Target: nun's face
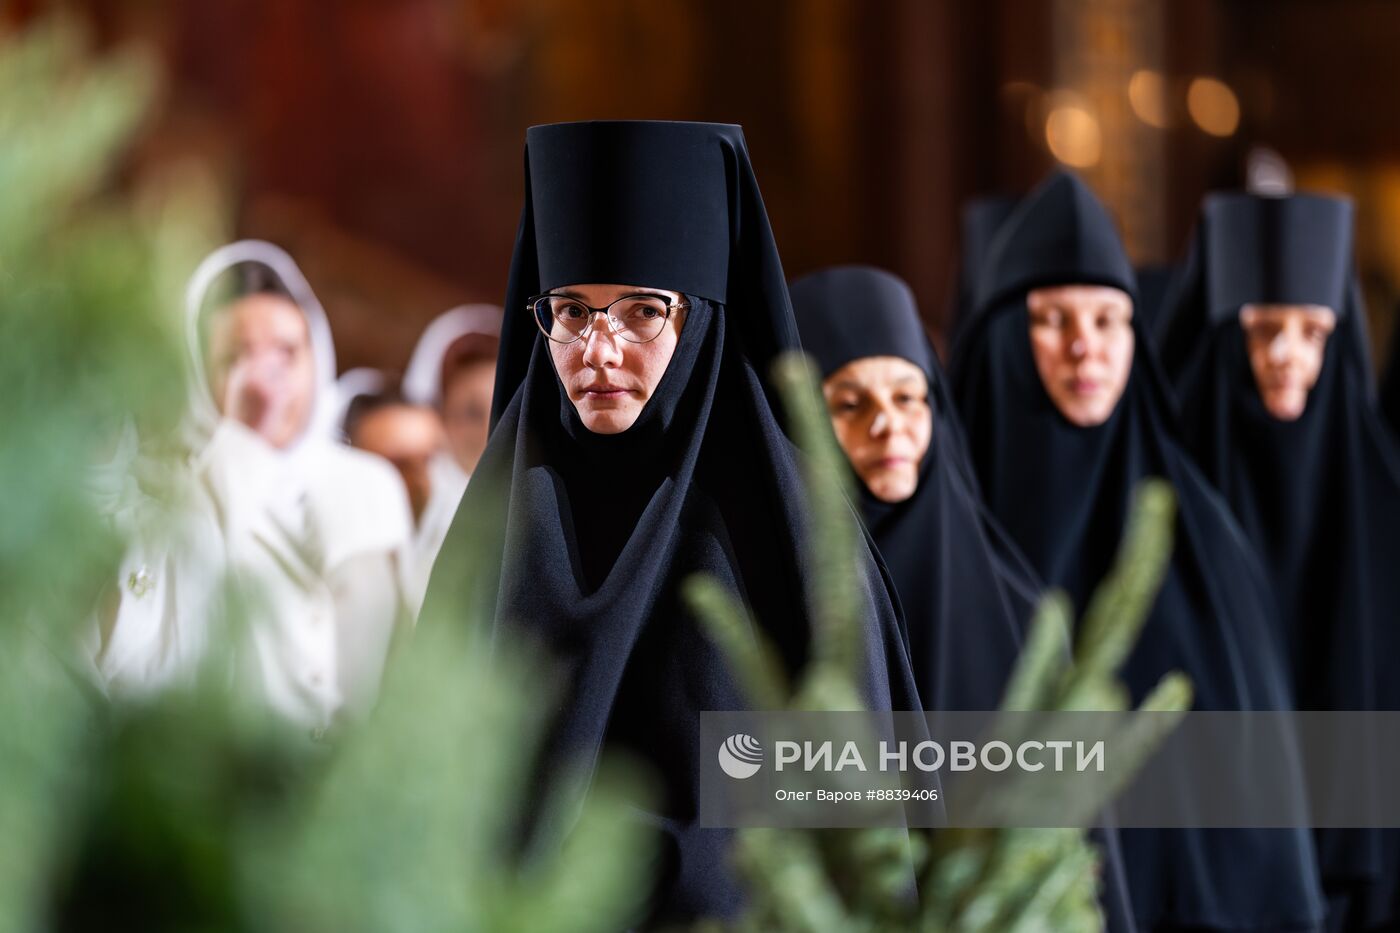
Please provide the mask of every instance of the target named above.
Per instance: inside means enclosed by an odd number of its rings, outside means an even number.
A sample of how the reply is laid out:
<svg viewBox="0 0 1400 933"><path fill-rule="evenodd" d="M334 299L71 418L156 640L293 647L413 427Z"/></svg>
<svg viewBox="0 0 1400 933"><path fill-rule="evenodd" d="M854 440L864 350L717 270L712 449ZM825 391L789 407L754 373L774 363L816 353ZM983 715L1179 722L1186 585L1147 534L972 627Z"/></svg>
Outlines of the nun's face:
<svg viewBox="0 0 1400 933"><path fill-rule="evenodd" d="M1303 415L1310 392L1316 383L1322 367L1327 342L1336 325L1336 315L1331 309L1318 305L1263 305L1247 304L1240 311L1240 322L1244 331L1248 358L1263 404L1274 418L1291 422Z"/></svg>
<svg viewBox="0 0 1400 933"><path fill-rule="evenodd" d="M1049 397L1066 419L1080 427L1098 426L1108 420L1124 391L1131 371L1135 342L1131 321L1134 307L1128 293L1108 286L1069 285L1031 290L1027 296L1030 339L1037 370Z"/></svg>
<svg viewBox="0 0 1400 933"><path fill-rule="evenodd" d="M245 296L215 314L210 334L210 379L214 397L221 413L250 427L274 447L286 448L302 434L308 424L314 400L316 376L308 326L300 309L287 298L262 293Z"/></svg>
<svg viewBox="0 0 1400 933"><path fill-rule="evenodd" d="M862 482L879 500L892 503L903 501L912 496L918 486L919 466L929 447L933 430L927 378L921 368L899 357L882 356L857 359L828 376L823 383L823 392L838 441Z"/></svg>
<svg viewBox="0 0 1400 933"><path fill-rule="evenodd" d="M586 429L601 434L616 434L626 431L634 424L665 373L678 342L684 319L684 309L671 314L658 336L645 343L633 343L617 335L601 315L594 315L591 330L586 338L565 344L547 341L560 380ZM604 307L624 295L649 294L670 298L673 305L685 301L680 293L636 286L587 284L556 288L551 294L566 294L592 307Z"/></svg>

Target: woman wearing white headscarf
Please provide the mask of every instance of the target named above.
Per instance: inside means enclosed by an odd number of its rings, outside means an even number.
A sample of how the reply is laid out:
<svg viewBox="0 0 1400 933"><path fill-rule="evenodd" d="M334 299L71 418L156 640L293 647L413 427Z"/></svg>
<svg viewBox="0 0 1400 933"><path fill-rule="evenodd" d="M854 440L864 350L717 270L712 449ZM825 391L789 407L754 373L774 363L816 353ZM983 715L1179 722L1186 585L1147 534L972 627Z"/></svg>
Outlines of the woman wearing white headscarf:
<svg viewBox="0 0 1400 933"><path fill-rule="evenodd" d="M402 486L388 463L337 443L334 347L324 312L300 271L284 251L261 241L241 241L216 250L198 268L187 291L186 326L192 378L190 466L206 507L217 523L224 569L255 592L244 635L237 640L240 671L278 712L318 730L330 725L340 713L361 714L372 704L394 629L403 609L403 561L410 533L409 511ZM143 645L138 654L167 651L170 641L194 632L201 639L220 574L210 574L208 554L197 561L172 547L156 569L144 564L124 587L98 666L109 656L127 656L123 643ZM198 663L201 647L182 652L176 670Z"/></svg>
<svg viewBox="0 0 1400 933"><path fill-rule="evenodd" d="M401 393L408 402L433 408L440 414L448 444L430 463L431 495L417 522L413 543L409 586L414 611L420 607L434 563L471 474L486 444L502 312L498 305L476 304L460 306L444 313L432 321L421 336L403 376Z"/></svg>

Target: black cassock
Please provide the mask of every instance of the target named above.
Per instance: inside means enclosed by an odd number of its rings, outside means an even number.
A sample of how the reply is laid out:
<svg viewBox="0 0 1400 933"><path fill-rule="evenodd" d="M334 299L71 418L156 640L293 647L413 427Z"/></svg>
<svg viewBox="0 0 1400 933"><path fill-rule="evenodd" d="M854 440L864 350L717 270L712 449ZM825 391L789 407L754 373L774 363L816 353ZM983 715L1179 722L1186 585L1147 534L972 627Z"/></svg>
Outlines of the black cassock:
<svg viewBox="0 0 1400 933"><path fill-rule="evenodd" d="M1192 248L1162 326L1163 359L1180 399L1183 429L1200 466L1222 492L1267 565L1281 610L1279 634L1290 663L1296 705L1307 710L1400 709L1400 680L1395 675L1400 639L1400 455L1376 408L1366 345L1365 312L1354 273L1352 205L1343 199L1311 195L1278 198L1222 192L1205 199ZM1263 405L1248 359L1239 310L1248 303L1322 305L1338 314L1318 378L1301 417L1291 423L1275 419ZM1318 847L1336 928L1371 929L1393 922L1400 867L1396 831L1330 830L1318 833Z"/></svg>
<svg viewBox="0 0 1400 933"><path fill-rule="evenodd" d="M793 671L805 662L810 627L804 599L814 571L805 555L803 489L797 452L784 431L769 381L770 363L798 341L781 265L739 126L690 123L602 122L533 127L527 134L525 203L510 273L490 439L435 566L423 617L427 625L474 610L504 631L528 633L555 660L557 703L543 770L591 768L604 745L638 757L660 777L662 800L644 819L658 828L664 844L662 875L649 919L655 922L734 914L742 901L726 852L733 834L697 825L699 754L699 712L748 707L724 660L681 601L681 586L692 574L708 573L743 600ZM588 432L562 389L546 343L526 309L527 297L553 288L587 283L635 285L682 292L691 304L674 356L638 420L627 432L609 436ZM862 539L858 566L863 600L866 702L874 709L920 709L901 623L878 561Z"/></svg>
<svg viewBox="0 0 1400 933"><path fill-rule="evenodd" d="M890 272L866 266L841 266L812 273L791 283L791 294L804 349L813 356L824 379L857 359L884 356L901 358L920 368L927 378L933 430L929 449L920 465L918 487L910 499L897 503L882 502L855 478L860 510L894 583L908 629L912 663L921 697L931 710L988 710L997 709L1043 586L1034 571L982 502L962 428L945 375L923 329L913 293L905 282ZM1100 828L1094 834L1104 853L1102 901L1109 930L1133 930L1116 834Z"/></svg>
<svg viewBox="0 0 1400 933"><path fill-rule="evenodd" d="M1037 578L980 501L950 393L921 324L909 286L891 273L861 265L822 270L792 282L791 295L804 349L813 356L824 379L858 358L894 356L916 365L927 377L934 428L929 450L920 465L918 490L904 503L883 503L856 478L859 507L895 584L909 631L912 661L921 697L931 710L996 710L1041 588Z"/></svg>
<svg viewBox="0 0 1400 933"><path fill-rule="evenodd" d="M1134 315L1135 352L1125 393L1104 425L1086 428L1073 425L1054 406L1037 373L1030 342L1026 296L1032 288L1070 284L1108 285L1137 296L1134 272L1107 212L1079 178L1058 172L1027 197L997 235L982 275L973 319L954 347L951 376L985 501L1048 584L1064 588L1080 610L1109 568L1122 534L1134 486L1147 477L1164 477L1174 487L1178 504L1174 552L1164 583L1122 674L1135 699L1139 699L1169 671L1184 670L1195 686L1195 709L1258 710L1288 708L1286 667L1274 644L1275 610L1263 568L1217 493L1208 485L1178 442L1167 389L1145 331ZM1323 916L1314 855L1307 830L1136 829L1120 832L1134 910L1143 929L1283 930L1316 928ZM1296 798L1302 801L1301 774L1279 778L1297 782Z"/></svg>

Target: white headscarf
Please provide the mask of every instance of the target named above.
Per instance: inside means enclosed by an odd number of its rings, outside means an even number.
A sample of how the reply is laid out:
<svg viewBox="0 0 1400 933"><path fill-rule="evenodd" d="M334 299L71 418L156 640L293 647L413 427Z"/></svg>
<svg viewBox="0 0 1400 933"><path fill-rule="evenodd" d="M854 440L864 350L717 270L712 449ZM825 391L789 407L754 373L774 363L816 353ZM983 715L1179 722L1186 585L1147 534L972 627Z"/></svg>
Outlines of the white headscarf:
<svg viewBox="0 0 1400 933"><path fill-rule="evenodd" d="M345 443L350 441L345 422L352 403L361 396L379 394L385 392L389 385L389 379L384 371L370 367L357 367L344 372L336 381L337 402L334 421L340 437Z"/></svg>
<svg viewBox="0 0 1400 933"><path fill-rule="evenodd" d="M437 406L441 400L443 359L449 347L460 337L470 334L499 336L503 311L499 306L487 304L471 304L454 308L440 315L429 324L418 341L402 380L401 391L406 399L417 404Z"/></svg>
<svg viewBox="0 0 1400 933"><path fill-rule="evenodd" d="M315 394L311 415L301 435L288 449L289 454L309 439L335 439L338 435L337 414L340 408L336 386L336 357L329 323L322 306L299 268L288 253L274 244L259 240L241 240L216 249L197 268L187 288L185 325L192 384L190 393L192 414L196 429L207 440L220 418L217 402L213 397L205 367L205 347L199 324L210 290L221 275L242 264L257 264L268 270L300 310L307 324L315 369Z"/></svg>
<svg viewBox="0 0 1400 933"><path fill-rule="evenodd" d="M362 706L371 698L395 622L397 600L402 593L402 557L410 543L411 517L400 477L386 461L338 444L340 404L331 331L324 310L297 265L285 251L267 242L244 239L216 250L197 267L186 294L186 328L191 378L191 407L203 480L217 499L230 562L259 582L267 605L249 629L254 669L268 702L294 719L321 727L346 702ZM213 287L223 274L249 263L264 268L301 312L307 324L315 371L314 396L306 427L288 448L274 449L248 428L220 415L205 372L205 346L199 325ZM379 562L396 582L386 586L353 570L348 578L332 578L360 556ZM336 591L359 578L378 588L338 599Z"/></svg>
<svg viewBox="0 0 1400 933"><path fill-rule="evenodd" d="M430 323L418 341L401 383L401 392L409 402L438 408L441 404L444 355L456 340L470 334L500 335L502 308L487 304L473 304L456 307L440 315ZM431 466L431 496L418 525L415 541L414 577L410 582L410 596L415 613L421 604L432 566L444 540L469 477L447 449L434 456Z"/></svg>
<svg viewBox="0 0 1400 933"><path fill-rule="evenodd" d="M333 565L336 556L380 547L385 541L407 540L409 524L397 514L406 503L400 479L388 463L342 446L338 416L343 412L336 383L335 353L328 318L299 267L282 248L261 240L241 240L216 249L195 269L186 294L186 329L192 378L191 403L197 449L206 452L222 420L203 366L205 353L199 324L211 290L221 275L243 264L256 264L267 270L302 313L307 324L315 369L314 399L307 425L295 441L282 450L268 446L259 453L268 469L246 471L240 483L245 486L256 476L262 476L267 486L259 499L278 513L296 509L308 489L327 504L323 511L337 530L325 544ZM365 475L366 470L386 474L395 499L357 487L366 482L381 487L385 484ZM335 502L355 502L358 508L346 511ZM238 443L245 456L252 456L252 447ZM228 427L218 433L228 435Z"/></svg>

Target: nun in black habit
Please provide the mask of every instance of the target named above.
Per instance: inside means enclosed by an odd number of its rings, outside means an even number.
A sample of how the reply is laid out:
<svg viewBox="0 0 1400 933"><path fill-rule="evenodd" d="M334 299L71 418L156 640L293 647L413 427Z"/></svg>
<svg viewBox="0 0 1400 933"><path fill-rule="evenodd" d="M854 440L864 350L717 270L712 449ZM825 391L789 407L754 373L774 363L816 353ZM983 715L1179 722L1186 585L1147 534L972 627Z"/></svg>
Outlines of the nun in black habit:
<svg viewBox="0 0 1400 933"><path fill-rule="evenodd" d="M904 281L881 269L843 265L796 279L790 291L804 349L816 359L833 426L856 476L859 508L894 582L908 627L912 664L922 700L935 710L996 710L1041 588L1029 567L981 503L945 379L923 329L912 292Z"/></svg>
<svg viewBox="0 0 1400 933"><path fill-rule="evenodd" d="M1217 193L1205 199L1193 246L1162 328L1163 359L1180 401L1184 432L1201 467L1225 496L1268 569L1281 611L1279 637L1290 661L1297 708L1311 710L1400 709L1393 668L1399 655L1395 627L1400 616L1400 456L1374 402L1366 341L1365 312L1354 273L1352 204L1344 199L1313 195L1266 197L1242 193ZM1317 836L1333 929L1378 929L1394 923L1400 868L1396 831L1326 830Z"/></svg>
<svg viewBox="0 0 1400 933"><path fill-rule="evenodd" d="M1034 571L981 500L962 429L945 376L925 332L912 291L901 278L878 268L852 265L821 270L794 281L789 289L804 349L816 360L833 426L855 474L858 506L895 586L907 626L911 661L920 695L931 711L997 710L1043 587ZM1104 851L1102 902L1109 931L1134 930L1115 832L1097 829L1093 835Z"/></svg>
<svg viewBox="0 0 1400 933"><path fill-rule="evenodd" d="M603 745L626 750L652 767L664 793L653 819L664 840L663 872L650 919L655 922L734 914L741 898L726 857L731 834L697 825L698 774L700 710L742 710L747 704L721 656L681 601L681 586L692 574L709 573L745 601L791 671L804 665L810 635L805 596L814 571L807 560L798 454L784 431L768 375L776 354L799 346L786 285L740 127L700 123L596 122L532 127L527 133L525 202L510 274L489 441L434 570L425 619L460 618L465 610L493 620L498 631L526 632L557 661L555 720L544 769L591 769ZM864 641L864 699L872 709L920 710L900 621L878 562L864 539L859 545Z"/></svg>
<svg viewBox="0 0 1400 933"><path fill-rule="evenodd" d="M1078 177L1057 172L1028 197L999 233L984 270L975 315L953 351L952 379L985 500L1048 584L1063 588L1081 610L1113 561L1135 485L1148 476L1165 477L1175 488L1178 504L1175 550L1164 583L1122 675L1137 701L1167 672L1181 669L1192 679L1198 710L1286 709L1289 699L1283 661L1272 648L1273 607L1262 568L1220 499L1189 461L1174 432L1165 383L1133 307L1137 292L1133 271L1107 212ZM1139 829L1120 832L1134 910L1144 930L1298 930L1318 928L1322 913L1312 846L1306 830Z"/></svg>

